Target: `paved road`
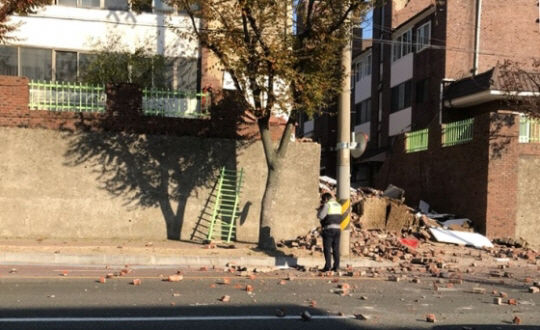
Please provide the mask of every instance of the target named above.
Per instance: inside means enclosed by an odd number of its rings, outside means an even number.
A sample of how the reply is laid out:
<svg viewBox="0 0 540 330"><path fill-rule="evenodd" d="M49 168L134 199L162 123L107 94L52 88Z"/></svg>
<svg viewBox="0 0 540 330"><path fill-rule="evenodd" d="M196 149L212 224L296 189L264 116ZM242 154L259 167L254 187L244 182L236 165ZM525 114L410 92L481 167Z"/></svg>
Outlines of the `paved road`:
<svg viewBox="0 0 540 330"><path fill-rule="evenodd" d="M121 270L101 267L58 267L13 266L3 265L0 269L0 329L176 329L186 327L190 329L327 329L487 329L540 329L540 294L527 293L528 285L517 280L507 283L468 281L454 289L433 290L432 278L424 277L420 284L388 282L382 279L364 279L321 277L295 271L280 271L263 274L251 279L221 272L183 269L185 279L179 283L162 281L168 275L176 273L177 268L134 268L132 273L110 279L102 285L98 277ZM515 306L493 304L493 290L503 291L520 303ZM348 295L341 295L338 286L344 282L352 286ZM310 322L302 321L299 315L306 310L314 317ZM511 325L511 321L517 314L523 319L523 325L518 327ZM472 294L474 285L487 288L487 294ZM436 314L437 324L426 323L425 316L430 313ZM352 314L365 314L370 320L351 319ZM277 309L283 309L287 317L281 318L275 316ZM230 302L218 301L224 294L232 297ZM244 289L248 284L254 287L254 293L249 293ZM131 285L134 278L141 279L141 285ZM222 284L224 277L230 278L230 284ZM284 280L290 273L295 280Z"/></svg>

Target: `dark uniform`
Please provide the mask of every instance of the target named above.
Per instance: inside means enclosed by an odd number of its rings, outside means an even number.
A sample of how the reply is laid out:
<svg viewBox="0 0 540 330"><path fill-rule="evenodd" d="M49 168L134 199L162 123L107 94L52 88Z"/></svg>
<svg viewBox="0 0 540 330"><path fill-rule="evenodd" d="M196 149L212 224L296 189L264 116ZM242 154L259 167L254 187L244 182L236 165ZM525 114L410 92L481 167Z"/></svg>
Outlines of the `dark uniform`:
<svg viewBox="0 0 540 330"><path fill-rule="evenodd" d="M330 270L337 271L340 264L340 253L339 249L341 230L340 226L341 222L341 205L333 198L331 198L320 208L317 215L321 223L322 228L323 248L325 259L325 265L322 271L328 271ZM331 258L333 254L334 263L332 268L331 266Z"/></svg>

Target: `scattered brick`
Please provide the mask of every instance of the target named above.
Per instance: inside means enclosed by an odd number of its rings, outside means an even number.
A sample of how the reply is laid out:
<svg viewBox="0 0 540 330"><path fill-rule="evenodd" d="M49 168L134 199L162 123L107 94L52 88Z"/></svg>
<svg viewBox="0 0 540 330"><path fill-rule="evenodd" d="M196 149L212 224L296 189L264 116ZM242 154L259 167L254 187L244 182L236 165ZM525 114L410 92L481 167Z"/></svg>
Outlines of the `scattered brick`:
<svg viewBox="0 0 540 330"><path fill-rule="evenodd" d="M100 277L99 280L100 283L106 283L106 278L104 277Z"/></svg>
<svg viewBox="0 0 540 330"><path fill-rule="evenodd" d="M286 283L286 281L284 280L280 280L279 284L281 285L285 285Z"/></svg>
<svg viewBox="0 0 540 330"><path fill-rule="evenodd" d="M502 305L502 298L494 298L494 304L498 305Z"/></svg>
<svg viewBox="0 0 540 330"><path fill-rule="evenodd" d="M338 287L344 290L346 290L350 289L350 285L347 283L341 283L343 284L339 284Z"/></svg>
<svg viewBox="0 0 540 330"><path fill-rule="evenodd" d="M221 299L220 300L220 301L225 302L229 302L230 300L230 296L226 295L224 297L223 295Z"/></svg>
<svg viewBox="0 0 540 330"><path fill-rule="evenodd" d="M316 307L316 301L312 300L311 300L309 304L311 308L312 307Z"/></svg>
<svg viewBox="0 0 540 330"><path fill-rule="evenodd" d="M141 284L141 280L139 279L133 279L132 282L133 285L139 285Z"/></svg>
<svg viewBox="0 0 540 330"><path fill-rule="evenodd" d="M419 284L421 282L419 278L413 278L412 281L412 283Z"/></svg>
<svg viewBox="0 0 540 330"><path fill-rule="evenodd" d="M451 289L454 288L454 284L450 283L447 283L446 285L446 289L447 288Z"/></svg>
<svg viewBox="0 0 540 330"><path fill-rule="evenodd" d="M540 288L539 288L535 286L531 286L533 287L529 287L529 292L532 293L538 293L540 292Z"/></svg>
<svg viewBox="0 0 540 330"><path fill-rule="evenodd" d="M252 285L246 285L246 290L248 293L252 293L253 291L254 290Z"/></svg>
<svg viewBox="0 0 540 330"><path fill-rule="evenodd" d="M182 280L183 280L183 276L181 275L171 275L169 276L168 277L168 281L171 282L178 282Z"/></svg>
<svg viewBox="0 0 540 330"><path fill-rule="evenodd" d="M463 282L463 280L461 279L453 278L455 279L450 279L449 282L453 284L462 284Z"/></svg>
<svg viewBox="0 0 540 330"><path fill-rule="evenodd" d="M507 305L517 305L517 303L516 299L508 299L507 303L509 304Z"/></svg>
<svg viewBox="0 0 540 330"><path fill-rule="evenodd" d="M228 278L224 278L222 282L222 283L226 285L230 284L230 279Z"/></svg>
<svg viewBox="0 0 540 330"><path fill-rule="evenodd" d="M210 287L211 288L216 288L216 285L215 284L211 284Z"/></svg>
<svg viewBox="0 0 540 330"><path fill-rule="evenodd" d="M473 289L473 293L480 294L485 294L486 290L485 288L475 287Z"/></svg>
<svg viewBox="0 0 540 330"><path fill-rule="evenodd" d="M503 292L501 292L499 293L500 297L505 298L509 297L508 296L507 293Z"/></svg>
<svg viewBox="0 0 540 330"><path fill-rule="evenodd" d="M430 323L435 323L436 321L435 315L433 314L428 314L426 317L426 321Z"/></svg>
<svg viewBox="0 0 540 330"><path fill-rule="evenodd" d="M208 269L208 267L200 267L200 269L198 270L203 271L207 271Z"/></svg>
<svg viewBox="0 0 540 330"><path fill-rule="evenodd" d="M252 280L256 278L256 276L252 274L250 274L249 276L249 280L250 279Z"/></svg>
<svg viewBox="0 0 540 330"><path fill-rule="evenodd" d="M512 322L514 324L518 325L522 324L522 320L519 316L515 316Z"/></svg>
<svg viewBox="0 0 540 330"><path fill-rule="evenodd" d="M106 278L113 278L114 276L114 274L112 273L108 273L106 276Z"/></svg>

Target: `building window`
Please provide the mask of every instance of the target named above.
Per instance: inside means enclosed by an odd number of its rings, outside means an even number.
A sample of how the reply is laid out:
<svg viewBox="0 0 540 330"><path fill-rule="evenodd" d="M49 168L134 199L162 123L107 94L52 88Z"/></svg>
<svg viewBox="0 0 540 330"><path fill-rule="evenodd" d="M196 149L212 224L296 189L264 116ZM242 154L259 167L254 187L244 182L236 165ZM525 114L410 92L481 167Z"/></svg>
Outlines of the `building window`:
<svg viewBox="0 0 540 330"><path fill-rule="evenodd" d="M77 78L77 52L71 52L55 51L55 63L56 81L72 82L76 82Z"/></svg>
<svg viewBox="0 0 540 330"><path fill-rule="evenodd" d="M113 10L129 10L129 5L128 0L56 0L56 4L60 6L76 7L87 8L101 8ZM151 3L150 6L151 9Z"/></svg>
<svg viewBox="0 0 540 330"><path fill-rule="evenodd" d="M18 48L16 47L0 46L0 75L14 76L18 76Z"/></svg>
<svg viewBox="0 0 540 330"><path fill-rule="evenodd" d="M422 80L416 84L416 104L422 104L428 101L429 99L429 88L430 82L429 78Z"/></svg>
<svg viewBox="0 0 540 330"><path fill-rule="evenodd" d="M396 61L401 58L407 55L413 51L412 38L412 30L408 30L399 36L394 40L393 47L393 61Z"/></svg>
<svg viewBox="0 0 540 330"><path fill-rule="evenodd" d="M357 82L361 80L366 77L371 75L372 56L370 53L369 55L358 61L355 66L355 70L356 80Z"/></svg>
<svg viewBox="0 0 540 330"><path fill-rule="evenodd" d="M411 80L403 83L392 88L392 98L391 113L393 113L402 110L411 106Z"/></svg>
<svg viewBox="0 0 540 330"><path fill-rule="evenodd" d="M368 99L356 104L355 109L355 125L359 125L370 121L371 119L371 99Z"/></svg>
<svg viewBox="0 0 540 330"><path fill-rule="evenodd" d="M417 29L416 36L417 52L419 52L424 49L429 47L431 38L431 22L427 22L421 26Z"/></svg>
<svg viewBox="0 0 540 330"><path fill-rule="evenodd" d="M174 7L171 6L160 0L141 0L132 5L132 9L135 11L140 12L146 12L150 13L154 12L159 13L171 13L175 11Z"/></svg>
<svg viewBox="0 0 540 330"><path fill-rule="evenodd" d="M20 48L21 76L25 76L32 80L52 80L52 51L47 49L27 48Z"/></svg>

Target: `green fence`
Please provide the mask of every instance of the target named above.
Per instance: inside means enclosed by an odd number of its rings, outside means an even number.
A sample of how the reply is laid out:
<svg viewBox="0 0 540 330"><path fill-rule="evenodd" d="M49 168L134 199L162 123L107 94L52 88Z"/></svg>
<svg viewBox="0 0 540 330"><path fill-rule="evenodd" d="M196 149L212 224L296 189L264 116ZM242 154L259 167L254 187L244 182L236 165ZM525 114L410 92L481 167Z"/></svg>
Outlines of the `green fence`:
<svg viewBox="0 0 540 330"><path fill-rule="evenodd" d="M442 125L443 132L442 139L442 146L451 146L466 143L472 141L473 137L473 130L474 118L464 120L455 122Z"/></svg>
<svg viewBox="0 0 540 330"><path fill-rule="evenodd" d="M172 117L195 118L208 115L208 107L210 103L210 98L209 94L197 93L189 93L181 91L160 89L143 89L143 112L147 115L152 115Z"/></svg>
<svg viewBox="0 0 540 330"><path fill-rule="evenodd" d="M34 110L65 111L76 112L105 112L106 95L103 86L95 86L77 83L54 82L46 81L32 81L29 82L29 109Z"/></svg>
<svg viewBox="0 0 540 330"><path fill-rule="evenodd" d="M428 143L429 129L426 128L422 130L411 132L405 134L406 140L406 152L409 153L414 152L423 151L428 149Z"/></svg>
<svg viewBox="0 0 540 330"><path fill-rule="evenodd" d="M29 81L29 108L32 110L41 110L75 112L104 112L107 97L103 86L96 86L79 83L56 82L46 81ZM196 93L189 93L175 90L155 89L144 89L143 94L142 105L144 114L152 116L159 116L193 118L197 118L209 115L209 107L211 103L210 94Z"/></svg>
<svg viewBox="0 0 540 330"><path fill-rule="evenodd" d="M528 118L522 115L520 119L519 138L519 143L540 143L540 120L533 118Z"/></svg>

